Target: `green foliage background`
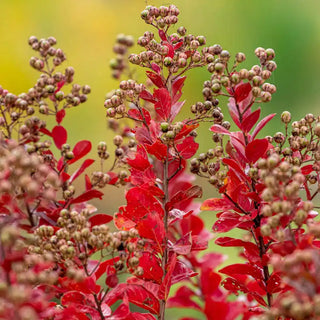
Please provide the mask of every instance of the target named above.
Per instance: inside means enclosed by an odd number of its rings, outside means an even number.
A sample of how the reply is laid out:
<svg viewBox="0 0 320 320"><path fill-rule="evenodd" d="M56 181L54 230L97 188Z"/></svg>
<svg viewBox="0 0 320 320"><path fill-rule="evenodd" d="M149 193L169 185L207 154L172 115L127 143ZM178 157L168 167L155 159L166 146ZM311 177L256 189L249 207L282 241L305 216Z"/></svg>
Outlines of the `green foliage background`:
<svg viewBox="0 0 320 320"><path fill-rule="evenodd" d="M34 53L27 44L27 40L30 35L41 37L55 36L60 47L66 52L68 60L64 65L72 65L76 70L75 83L90 84L92 91L87 103L69 111L64 122L69 131L69 143L73 144L80 139L90 139L95 144L102 140L112 139L112 133L107 130L105 112L103 105L105 94L117 86L117 81L111 79L111 73L107 63L113 56L112 47L117 33L131 34L137 39L144 31L151 29L139 17L146 4L144 0L60 0L50 1L28 0L0 0L0 84L6 89L16 94L27 91L36 81L38 74L28 65L29 59ZM320 41L320 1L316 0L240 0L217 1L213 0L177 0L172 2L181 10L178 26L184 25L190 34L207 36L207 44L219 43L234 56L239 50L247 54L247 61L242 65L249 68L258 62L254 55L254 49L259 46L275 48L278 67L270 82L276 84L278 90L270 103L262 105L264 115L275 111L279 116L283 110L290 110L294 119L299 119L309 112L319 115L319 107ZM186 107L201 99L202 82L210 77L206 70L195 70L190 73L184 90L187 101ZM102 203L97 203L101 210L112 214L123 201L123 192L109 189L107 199ZM204 151L211 147L211 134L207 131L208 125L199 130L200 151ZM282 129L278 116L264 133L272 134ZM205 217L209 225L213 225L214 213L206 213ZM158 6L171 4L169 2L154 0L147 3ZM205 197L213 196L211 189L205 185ZM168 318L176 319L177 313L168 313ZM221 103L220 107L225 108L225 104ZM136 53L141 49L136 47Z"/></svg>

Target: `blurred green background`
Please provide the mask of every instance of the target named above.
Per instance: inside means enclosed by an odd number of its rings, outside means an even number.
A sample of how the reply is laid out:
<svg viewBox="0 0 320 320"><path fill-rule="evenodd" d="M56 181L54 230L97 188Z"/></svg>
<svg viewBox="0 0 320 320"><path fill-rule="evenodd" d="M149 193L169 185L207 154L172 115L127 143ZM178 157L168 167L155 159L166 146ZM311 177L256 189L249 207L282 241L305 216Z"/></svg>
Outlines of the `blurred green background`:
<svg viewBox="0 0 320 320"><path fill-rule="evenodd" d="M117 81L112 79L108 61L113 57L112 46L118 33L132 34L136 39L145 31L151 29L139 17L146 4L145 0L57 0L53 1L21 0L0 0L0 85L16 94L27 91L34 84L39 74L29 66L29 59L34 53L27 44L27 40L30 35L40 37L56 36L59 46L64 50L68 59L64 66L71 65L76 69L75 82L81 84L90 84L92 91L86 104L68 111L64 124L69 130L69 142L73 144L80 139L90 139L95 146L99 141L112 139L112 133L107 130L105 111L103 105L105 94L117 86ZM270 103L262 105L264 115L275 111L279 116L283 110L290 110L294 119L299 119L309 112L319 114L318 110L320 97L318 76L320 72L320 17L320 0L271 0L267 1L251 0L230 0L226 1L204 0L177 0L172 2L181 10L177 26L184 25L190 34L207 36L207 44L219 43L233 55L240 51L246 53L247 59L242 66L249 68L258 62L254 55L254 49L259 46L275 48L278 67L270 81L276 85L278 90ZM202 82L210 77L206 69L190 71L184 91L188 106L201 99ZM113 213L123 201L123 191L109 189L107 199L97 204L102 212ZM205 151L212 146L208 125L199 130L200 151ZM264 134L273 134L282 128L278 117L273 121ZM205 213L204 216L210 227L214 219L214 213ZM166 1L154 0L147 3L158 6L171 4ZM205 198L213 196L212 190L204 184ZM168 319L177 319L177 314L173 311L168 313Z"/></svg>

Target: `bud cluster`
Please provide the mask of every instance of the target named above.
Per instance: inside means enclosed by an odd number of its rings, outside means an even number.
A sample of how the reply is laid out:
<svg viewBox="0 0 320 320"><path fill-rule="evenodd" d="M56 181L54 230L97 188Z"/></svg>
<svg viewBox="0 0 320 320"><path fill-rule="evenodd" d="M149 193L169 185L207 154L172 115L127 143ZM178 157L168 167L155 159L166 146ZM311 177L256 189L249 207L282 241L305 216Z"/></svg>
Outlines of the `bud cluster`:
<svg viewBox="0 0 320 320"><path fill-rule="evenodd" d="M30 65L41 73L40 77L33 88L29 89L27 93L22 93L18 95L13 94L3 89L0 85L0 107L2 110L2 117L0 117L0 129L3 131L6 138L11 138L14 127L21 123L22 119L34 114L36 110L43 115L56 114L59 110L59 103L62 103L62 109L73 106L77 106L87 100L87 96L91 90L88 85L81 86L74 83L70 93L66 94L60 89L65 85L73 82L74 70L72 67L68 67L62 72L56 71L56 67L60 65L66 58L64 52L60 49L55 48L56 41L53 37L38 40L35 36L29 37L29 43L33 50L37 51L41 57L32 57L30 60ZM28 137L32 141L37 141L38 129L40 128L36 126L31 129L25 122L19 130L22 141L28 141ZM51 58L53 63L50 64Z"/></svg>
<svg viewBox="0 0 320 320"><path fill-rule="evenodd" d="M265 81L271 77L272 73L276 68L276 64L272 59L274 58L275 54L273 49L256 48L255 52L260 61L260 65L254 65L250 70L246 69L237 70L238 65L243 62L246 58L245 54L240 52L236 54L232 67L229 66L230 54L227 50L223 50L221 46L216 45L205 49L206 61L209 62L207 68L210 73L212 73L211 80L204 83L203 95L205 99L210 101L214 97L225 93L221 90L225 87L228 94L234 95L235 87L242 81L248 81L252 87L252 95L254 100L259 99L255 102L269 102L276 91L276 86Z"/></svg>
<svg viewBox="0 0 320 320"><path fill-rule="evenodd" d="M107 110L107 117L112 118L118 118L116 119L122 118L127 115L126 108L126 103L132 103L139 104L139 95L145 88L144 84L139 84L135 81L131 79L120 82L120 88L108 94L104 103L104 105Z"/></svg>
<svg viewBox="0 0 320 320"><path fill-rule="evenodd" d="M127 62L128 54L128 49L134 45L134 41L132 36L125 35L123 34L119 34L116 39L116 43L113 48L113 50L116 54L117 55L115 59L110 60L110 66L112 70L112 75L115 79L119 79L126 68L128 68Z"/></svg>
<svg viewBox="0 0 320 320"><path fill-rule="evenodd" d="M46 200L51 200L55 199L56 191L60 184L59 176L48 166L44 162L42 158L36 154L29 155L22 146L19 146L18 143L13 140L6 141L0 140L0 153L1 157L0 162L0 194L9 194L16 199L17 203L21 203L21 208L24 208L23 200L41 199Z"/></svg>
<svg viewBox="0 0 320 320"><path fill-rule="evenodd" d="M57 221L58 228L60 229L56 230L51 226L42 225L35 230L35 236L33 245L29 246L29 252L42 255L51 254L54 260L57 264L63 264L68 271L71 267L71 274L73 269L77 267L76 259L79 259L84 266L90 257L95 253L103 250L103 256L109 255L114 256L118 253L120 260L115 262L115 267L117 271L123 270L127 264L132 268L137 267L138 264L133 266L131 259L140 256L138 233L134 228L128 231L111 232L107 224L95 225L91 225L90 220L91 213L89 209L85 209L81 211L62 209L60 212L60 216Z"/></svg>
<svg viewBox="0 0 320 320"><path fill-rule="evenodd" d="M314 115L309 113L303 118L301 120L292 122L291 127L291 134L287 138L290 148L285 148L281 151L287 160L296 165L302 164L304 160L309 160L308 156L314 160L313 169L314 171L319 172L320 170L320 150L319 146L320 128L320 117L316 118ZM291 116L289 112L285 111L281 117L282 122L284 122L286 126L286 132L288 124L291 120ZM277 133L273 140L283 145L285 141L285 136L281 133ZM312 175L308 175L307 178L312 185L317 182L316 174Z"/></svg>
<svg viewBox="0 0 320 320"><path fill-rule="evenodd" d="M223 155L223 149L219 144L214 148L210 149L205 153L200 153L197 158L193 158L190 162L191 168L190 166L190 171L202 177L206 177L211 185L217 188L223 187L224 181L227 175L227 171L221 168Z"/></svg>
<svg viewBox="0 0 320 320"><path fill-rule="evenodd" d="M154 6L147 6L141 13L141 17L147 24L151 24L156 27L162 29L163 29L177 23L178 22L178 18L177 17L180 13L179 9L175 6L170 4L167 8L166 6L161 6L158 8Z"/></svg>
<svg viewBox="0 0 320 320"><path fill-rule="evenodd" d="M259 159L257 166L259 170L258 176L266 186L261 195L264 204L261 210L261 214L265 217L264 222L265 222L261 227L261 233L265 236L269 236L274 232L275 236L281 241L283 241L286 235L283 230L292 221L299 227L306 221L313 208L312 202L308 201L302 202L304 201L297 202L300 198L299 192L301 187L305 181L305 176L301 173L301 169L297 166L291 164L285 160L281 161L280 157L277 153L273 153L266 159Z"/></svg>
<svg viewBox="0 0 320 320"><path fill-rule="evenodd" d="M320 258L318 250L309 248L306 248L302 250L296 250L284 258L278 255L274 255L272 261L274 268L282 273L283 280L288 286L288 291L279 297L273 307L264 314L260 319L267 320L275 319L281 316L297 320L310 319L318 319L320 315L320 300L319 289L320 285L319 281L318 272L320 265ZM294 294L289 288L294 288Z"/></svg>
<svg viewBox="0 0 320 320"><path fill-rule="evenodd" d="M8 316L14 314L14 318L19 319L39 319L39 314L48 308L49 298L42 290L38 290L36 286L42 284L53 285L56 281L59 275L53 269L53 265L51 259L51 255L40 256L36 255L29 255L24 253L26 245L22 236L23 234L18 224L18 220L14 221L11 217L6 216L1 218L0 225L1 265L0 263L0 319L8 319ZM8 262L11 268L8 271Z"/></svg>

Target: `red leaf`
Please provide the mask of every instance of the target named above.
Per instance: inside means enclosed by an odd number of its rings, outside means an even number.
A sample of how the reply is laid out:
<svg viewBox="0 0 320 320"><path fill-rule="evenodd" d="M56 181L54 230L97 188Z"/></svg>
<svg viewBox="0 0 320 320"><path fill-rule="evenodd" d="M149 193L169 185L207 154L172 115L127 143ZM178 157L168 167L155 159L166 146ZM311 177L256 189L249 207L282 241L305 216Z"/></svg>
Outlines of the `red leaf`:
<svg viewBox="0 0 320 320"><path fill-rule="evenodd" d="M90 221L91 227L98 225L106 224L114 219L113 218L113 217L107 214L95 214L95 215L89 218L89 223Z"/></svg>
<svg viewBox="0 0 320 320"><path fill-rule="evenodd" d="M253 140L256 136L262 129L276 114L271 114L267 116L261 120L255 128L252 134L252 135L251 139Z"/></svg>
<svg viewBox="0 0 320 320"><path fill-rule="evenodd" d="M151 71L147 71L146 73L148 78L152 81L154 85L155 85L159 88L164 88L165 86L163 79L161 76Z"/></svg>
<svg viewBox="0 0 320 320"><path fill-rule="evenodd" d="M258 109L253 112L248 116L244 119L243 120L241 124L242 130L247 133L249 132L259 119L261 110L259 107Z"/></svg>
<svg viewBox="0 0 320 320"><path fill-rule="evenodd" d="M261 268L248 264L234 264L227 266L218 271L222 273L230 276L242 274L251 276L255 279L263 280L263 272Z"/></svg>
<svg viewBox="0 0 320 320"><path fill-rule="evenodd" d="M240 239L236 239L228 237L221 237L217 239L216 239L215 243L220 246L225 247L242 247L248 249L252 251L257 251L255 252L259 253L257 246L253 243L252 242L244 241Z"/></svg>
<svg viewBox="0 0 320 320"><path fill-rule="evenodd" d="M190 308L194 309L201 310L201 307L195 302L191 298L195 296L195 294L191 289L186 286L183 286L179 288L178 289L173 297L169 298L168 303L168 307L171 308Z"/></svg>
<svg viewBox="0 0 320 320"><path fill-rule="evenodd" d="M160 307L158 299L150 292L140 285L124 283L121 283L115 288L107 294L106 298L106 302L110 305L119 300L122 300L125 294L129 302L130 302L144 309L149 311L154 314L158 314L159 309Z"/></svg>
<svg viewBox="0 0 320 320"><path fill-rule="evenodd" d="M92 189L92 184L89 176L87 175L85 175L85 185L86 191L87 191L91 189Z"/></svg>
<svg viewBox="0 0 320 320"><path fill-rule="evenodd" d="M60 149L61 149L62 145L66 143L67 141L67 132L65 128L59 125L60 126L55 126L52 130L52 137L57 148Z"/></svg>
<svg viewBox="0 0 320 320"><path fill-rule="evenodd" d="M157 73L160 74L161 73L161 69L156 63L152 62L151 64L151 68Z"/></svg>
<svg viewBox="0 0 320 320"><path fill-rule="evenodd" d="M100 279L101 276L106 273L107 268L112 266L113 267L115 263L119 260L119 257L117 257L101 262L94 272L94 277L95 275L96 280Z"/></svg>
<svg viewBox="0 0 320 320"><path fill-rule="evenodd" d="M174 119L179 113L181 109L185 103L185 99L184 101L178 101L174 103L174 101L173 102L174 104L172 105L171 110L170 121L174 120Z"/></svg>
<svg viewBox="0 0 320 320"><path fill-rule="evenodd" d="M179 42L174 45L174 49L175 51L179 49L183 44L183 40L179 40Z"/></svg>
<svg viewBox="0 0 320 320"><path fill-rule="evenodd" d="M186 76L182 77L178 77L172 84L172 96L174 101L176 101L180 98L176 99L175 98L176 94L177 95L181 96L182 91L181 93L182 88L184 85L185 79L186 81Z"/></svg>
<svg viewBox="0 0 320 320"><path fill-rule="evenodd" d="M232 202L225 198L213 198L205 200L202 204L201 209L201 210L206 211L214 211L225 210L234 209L234 205Z"/></svg>
<svg viewBox="0 0 320 320"><path fill-rule="evenodd" d="M221 134L231 135L230 131L224 128L223 126L217 124L212 126L211 125L210 131Z"/></svg>
<svg viewBox="0 0 320 320"><path fill-rule="evenodd" d="M161 29L160 28L158 34L159 32L159 37L160 37L162 41L167 41L167 38L165 32Z"/></svg>
<svg viewBox="0 0 320 320"><path fill-rule="evenodd" d="M167 42L163 42L163 45L167 47L169 50L168 49L168 54L165 56L172 58L174 57L174 50L173 46L169 43Z"/></svg>
<svg viewBox="0 0 320 320"><path fill-rule="evenodd" d="M182 281L191 277L197 276L198 274L186 266L182 261L178 260L177 260L172 276L171 283L172 285Z"/></svg>
<svg viewBox="0 0 320 320"><path fill-rule="evenodd" d="M79 141L74 147L72 151L74 155L74 158L68 161L68 164L71 164L77 161L83 157L91 151L92 145L90 141L86 140L81 140L83 141Z"/></svg>
<svg viewBox="0 0 320 320"><path fill-rule="evenodd" d="M163 120L167 120L169 117L171 110L171 99L170 94L166 88L162 88L154 90L154 96L157 100L158 101L154 104L155 110L159 117Z"/></svg>
<svg viewBox="0 0 320 320"><path fill-rule="evenodd" d="M169 293L171 285L172 275L176 265L177 261L177 257L175 253L171 256L169 266L166 266L167 270L167 272L163 281L160 286L158 296L159 299L162 299L167 300Z"/></svg>
<svg viewBox="0 0 320 320"><path fill-rule="evenodd" d="M191 236L190 233L188 233L184 235L172 246L172 250L178 254L181 255L186 255L190 253L192 245L190 241Z"/></svg>
<svg viewBox="0 0 320 320"><path fill-rule="evenodd" d="M52 134L48 129L44 128L40 128L39 130L40 132L49 136L52 137Z"/></svg>
<svg viewBox="0 0 320 320"><path fill-rule="evenodd" d="M267 292L272 293L270 294L276 293L282 290L280 285L281 283L281 278L279 274L274 272L270 277L268 280L267 287Z"/></svg>
<svg viewBox="0 0 320 320"><path fill-rule="evenodd" d="M313 165L309 164L311 165L307 165L301 168L301 172L303 175L307 175L311 173L313 170Z"/></svg>
<svg viewBox="0 0 320 320"><path fill-rule="evenodd" d="M206 300L205 307L205 313L207 317L207 319L222 320L230 320L237 319L239 315L243 313L245 309L244 308L242 303L237 301L233 302L220 300L215 300L214 297L209 296Z"/></svg>
<svg viewBox="0 0 320 320"><path fill-rule="evenodd" d="M71 204L86 202L94 198L97 198L102 199L103 193L97 190L92 189L85 192L79 196L71 200Z"/></svg>
<svg viewBox="0 0 320 320"><path fill-rule="evenodd" d="M86 159L83 163L72 175L69 180L70 184L71 183L80 175L84 172L86 168L87 168L92 164L93 164L95 160L91 159Z"/></svg>
<svg viewBox="0 0 320 320"><path fill-rule="evenodd" d="M225 211L227 212L223 212L219 217L219 218L214 224L212 229L216 232L226 232L231 230L237 227L240 223L240 215L234 212L233 212Z"/></svg>
<svg viewBox="0 0 320 320"><path fill-rule="evenodd" d="M255 140L254 140L247 145L245 150L245 154L248 160L252 163L254 163L262 157L264 156L268 148L269 144L267 139L257 139Z"/></svg>
<svg viewBox="0 0 320 320"><path fill-rule="evenodd" d="M142 276L140 278L147 280L152 280L159 284L163 283L162 282L163 272L161 265L161 260L156 256L148 252L143 252L141 257L139 259L139 266L143 268L144 272Z"/></svg>
<svg viewBox="0 0 320 320"><path fill-rule="evenodd" d="M151 145L147 145L146 143L145 147L149 154L154 155L157 159L162 160L163 160L166 158L167 154L167 147L166 145L162 143L160 139L158 139Z"/></svg>
<svg viewBox="0 0 320 320"><path fill-rule="evenodd" d="M240 84L236 87L234 95L235 99L238 104L242 101L248 97L251 91L251 87L250 83L242 83L244 84Z"/></svg>
<svg viewBox="0 0 320 320"><path fill-rule="evenodd" d="M86 302L86 298L84 294L78 291L68 291L70 292L66 292L61 298L61 304L65 306L67 306L73 303L81 304L85 304Z"/></svg>
<svg viewBox="0 0 320 320"><path fill-rule="evenodd" d="M196 185L186 189L188 190L179 191L171 198L170 202L166 204L166 208L167 210L171 210L177 203L195 198L199 198L202 197L202 189L200 186L196 186Z"/></svg>
<svg viewBox="0 0 320 320"><path fill-rule="evenodd" d="M189 136L184 139L182 143L176 145L176 147L180 155L183 159L188 159L192 157L196 152L198 150L199 144L194 141L194 137Z"/></svg>
<svg viewBox="0 0 320 320"><path fill-rule="evenodd" d="M197 123L195 124L184 124L181 131L179 131L175 137L175 141L177 141L186 136L200 125Z"/></svg>
<svg viewBox="0 0 320 320"><path fill-rule="evenodd" d="M243 179L249 182L250 182L250 180L248 176L247 176L243 170L236 161L232 159L224 158L222 162L226 164L235 171L235 173Z"/></svg>
<svg viewBox="0 0 320 320"><path fill-rule="evenodd" d="M141 112L137 109L129 109L128 114L131 117L138 120L144 121L149 125L151 121L151 116L148 110L141 108L142 112L142 115Z"/></svg>
<svg viewBox="0 0 320 320"><path fill-rule="evenodd" d="M165 238L165 232L163 220L161 219L159 215L152 212L145 216L139 221L137 223L136 228L138 231L141 237L142 237L153 240L157 246L157 249L161 252L163 251L162 247L164 236Z"/></svg>
<svg viewBox="0 0 320 320"><path fill-rule="evenodd" d="M147 90L143 90L139 95L140 98L146 101L148 101L152 103L155 103L156 101L152 94L148 91Z"/></svg>
<svg viewBox="0 0 320 320"><path fill-rule="evenodd" d="M56 114L56 121L59 125L60 124L65 116L66 113L64 109L59 110Z"/></svg>

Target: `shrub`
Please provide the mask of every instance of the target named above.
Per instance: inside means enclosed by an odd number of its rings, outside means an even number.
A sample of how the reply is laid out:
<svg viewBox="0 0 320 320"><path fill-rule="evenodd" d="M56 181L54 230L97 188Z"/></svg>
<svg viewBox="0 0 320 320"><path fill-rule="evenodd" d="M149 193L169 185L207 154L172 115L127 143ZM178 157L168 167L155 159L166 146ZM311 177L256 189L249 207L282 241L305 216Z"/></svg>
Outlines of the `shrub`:
<svg viewBox="0 0 320 320"><path fill-rule="evenodd" d="M286 110L281 116L285 132L258 139L259 132L276 114L271 114L260 120L260 108L255 105L269 102L276 91L275 85L267 82L276 68L274 49L257 48L255 53L260 63L249 70L239 67L246 57L244 53L237 53L233 61L230 53L219 45L207 46L205 37L189 34L180 26L175 34L170 31L178 21L179 10L174 5L158 7L148 6L141 14L142 19L157 32L146 31L137 41L144 50L136 54L128 54L135 41L129 36L119 35L114 50L117 56L110 64L115 78L122 79L117 89L108 94L104 104L110 128L114 130L114 157L109 158L106 141L96 147L102 170L86 174L94 159L87 158L92 146L90 141L81 140L72 147L68 143L68 134L62 123L67 110L86 102L91 87L73 83L74 69L61 67L66 58L53 37L41 39L31 36L28 42L38 56L30 58L30 65L42 74L34 87L18 96L0 88L1 127L0 148L0 185L1 195L0 246L0 314L2 319L165 319L166 308L177 307L195 309L208 319L317 319L320 315L320 285L317 273L320 267L319 248L320 225L316 220L316 198L319 191L320 149L320 118L310 114L291 124L291 114ZM214 242L223 247L237 247L244 262L228 265L217 271L224 258L221 254L205 251L212 236L199 215L200 210L219 211L213 226L214 235L238 228L243 231L240 238L218 237ZM185 102L181 98L187 71L200 67L206 67L211 76L204 82L203 99L191 105L189 118L177 121ZM89 200L104 197L104 188L124 186L126 202L113 217L98 211ZM196 130L203 122L211 122L213 147L207 151L199 149ZM206 179L221 196L205 200L202 204L194 200L202 197L202 188L194 183L195 175ZM133 79L133 65L147 69L145 84ZM218 96L228 96L228 110L233 123L224 120L224 107L219 104ZM73 182L84 174L84 192L77 192ZM48 130L44 118L51 115L55 117L56 125ZM174 295L170 290L173 284L179 284ZM111 169L107 171L104 164L111 160ZM118 231L108 226L112 220Z"/></svg>

